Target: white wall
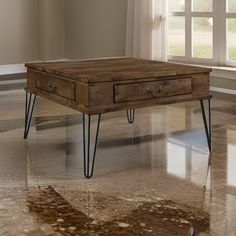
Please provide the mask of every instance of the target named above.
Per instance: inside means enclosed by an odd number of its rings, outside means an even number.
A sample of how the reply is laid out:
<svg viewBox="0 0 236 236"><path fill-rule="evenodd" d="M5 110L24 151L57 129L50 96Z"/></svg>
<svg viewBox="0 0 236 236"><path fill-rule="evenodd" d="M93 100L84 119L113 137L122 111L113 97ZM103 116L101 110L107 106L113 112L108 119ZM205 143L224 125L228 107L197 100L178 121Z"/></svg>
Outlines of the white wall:
<svg viewBox="0 0 236 236"><path fill-rule="evenodd" d="M0 0L0 64L9 64L20 63L24 61L33 60L38 59L38 33L37 26L38 22L37 11L37 0Z"/></svg>
<svg viewBox="0 0 236 236"><path fill-rule="evenodd" d="M38 32L39 45L38 43L39 59L42 60L48 60L59 59L64 58L65 38L65 29L64 6L64 0L38 0L38 23L39 25Z"/></svg>
<svg viewBox="0 0 236 236"><path fill-rule="evenodd" d="M50 60L66 58L72 59L117 56L125 55L126 20L127 8L127 0L0 0L0 65L23 63L27 61L44 60Z"/></svg>
<svg viewBox="0 0 236 236"><path fill-rule="evenodd" d="M127 0L65 0L65 57L71 59L100 57L119 56L124 56L125 54L126 21L127 15Z"/></svg>
<svg viewBox="0 0 236 236"><path fill-rule="evenodd" d="M64 16L64 0L0 0L0 65L9 64L25 63L26 61L59 59L64 58L65 36L64 25L65 21Z"/></svg>

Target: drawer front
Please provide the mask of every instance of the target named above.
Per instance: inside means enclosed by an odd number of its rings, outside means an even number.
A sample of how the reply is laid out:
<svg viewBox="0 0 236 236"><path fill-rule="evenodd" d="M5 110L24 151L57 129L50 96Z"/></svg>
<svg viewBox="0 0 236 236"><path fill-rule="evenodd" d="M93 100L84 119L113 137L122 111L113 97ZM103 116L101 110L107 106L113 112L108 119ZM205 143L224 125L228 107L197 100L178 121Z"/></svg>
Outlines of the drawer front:
<svg viewBox="0 0 236 236"><path fill-rule="evenodd" d="M151 99L181 95L190 94L192 93L192 78L180 78L176 79L172 79L159 81L149 82L145 82L125 84L119 84L115 85L115 101L116 103L140 100Z"/></svg>
<svg viewBox="0 0 236 236"><path fill-rule="evenodd" d="M36 79L36 85L37 89L43 90L49 93L51 93L70 100L75 100L76 96L75 92L76 90L76 86L74 82L67 81L60 77L44 74Z"/></svg>

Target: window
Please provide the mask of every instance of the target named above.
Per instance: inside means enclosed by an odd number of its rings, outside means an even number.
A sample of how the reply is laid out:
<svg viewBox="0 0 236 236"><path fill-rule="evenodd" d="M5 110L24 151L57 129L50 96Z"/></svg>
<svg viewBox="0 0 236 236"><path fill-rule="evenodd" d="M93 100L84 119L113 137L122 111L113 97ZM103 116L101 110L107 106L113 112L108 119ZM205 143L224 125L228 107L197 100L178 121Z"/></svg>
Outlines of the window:
<svg viewBox="0 0 236 236"><path fill-rule="evenodd" d="M168 56L170 60L173 60L187 62L208 64L225 65L236 66L236 0L168 0Z"/></svg>

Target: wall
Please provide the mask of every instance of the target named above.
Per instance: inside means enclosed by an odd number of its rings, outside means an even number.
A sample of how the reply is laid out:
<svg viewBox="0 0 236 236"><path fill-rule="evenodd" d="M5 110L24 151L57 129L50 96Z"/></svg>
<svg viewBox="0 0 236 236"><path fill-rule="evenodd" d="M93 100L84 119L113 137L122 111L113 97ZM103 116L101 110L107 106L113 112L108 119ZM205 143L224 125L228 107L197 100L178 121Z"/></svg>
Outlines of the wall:
<svg viewBox="0 0 236 236"><path fill-rule="evenodd" d="M61 59L66 57L71 59L116 56L123 56L125 53L125 47L127 8L127 0L101 0L97 1L93 0L0 0L0 30L1 34L0 41L0 65L24 63L27 61Z"/></svg>
<svg viewBox="0 0 236 236"><path fill-rule="evenodd" d="M0 65L7 64L25 63L26 61L59 59L64 58L65 37L64 22L65 22L64 15L64 0L0 0L0 30L1 34L0 41Z"/></svg>
<svg viewBox="0 0 236 236"><path fill-rule="evenodd" d="M65 29L64 6L64 0L38 0L38 33L39 39L38 43L39 59L42 60L51 60L64 58L65 38Z"/></svg>
<svg viewBox="0 0 236 236"><path fill-rule="evenodd" d="M236 70L233 68L226 68L224 69L213 69L212 73L211 74L211 86L214 91L215 87L219 92L218 88L222 88L222 92L227 92L232 93L232 90L236 90ZM236 94L236 92L233 93Z"/></svg>
<svg viewBox="0 0 236 236"><path fill-rule="evenodd" d="M70 59L89 58L101 57L120 56L125 55L126 20L127 16L127 0L66 0L65 3L65 57Z"/></svg>
<svg viewBox="0 0 236 236"><path fill-rule="evenodd" d="M37 49L38 41L38 35L37 26L38 22L37 15L37 0L0 0L0 33L1 31L0 40L0 64L8 64L21 63L25 61L34 60L38 58L38 47Z"/></svg>
<svg viewBox="0 0 236 236"><path fill-rule="evenodd" d="M236 90L236 80L226 79L222 78L212 77L211 80L212 78L211 82L211 86L215 87L224 88L222 89Z"/></svg>

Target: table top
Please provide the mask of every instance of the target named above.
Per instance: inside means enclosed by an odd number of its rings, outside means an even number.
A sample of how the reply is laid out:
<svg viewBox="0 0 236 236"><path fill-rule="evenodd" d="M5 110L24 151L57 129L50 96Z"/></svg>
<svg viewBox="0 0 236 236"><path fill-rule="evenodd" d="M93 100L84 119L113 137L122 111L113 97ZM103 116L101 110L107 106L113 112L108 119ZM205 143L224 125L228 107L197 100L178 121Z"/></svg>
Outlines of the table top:
<svg viewBox="0 0 236 236"><path fill-rule="evenodd" d="M171 63L162 62L150 60L130 58L115 58L111 59L104 59L73 61L50 62L38 63L26 63L26 67L35 70L52 74L61 76L70 79L83 82L90 83L95 83L115 81L119 81L139 79L152 78L171 76L186 75L191 74L206 73L211 71L211 69L207 68L183 65Z"/></svg>

